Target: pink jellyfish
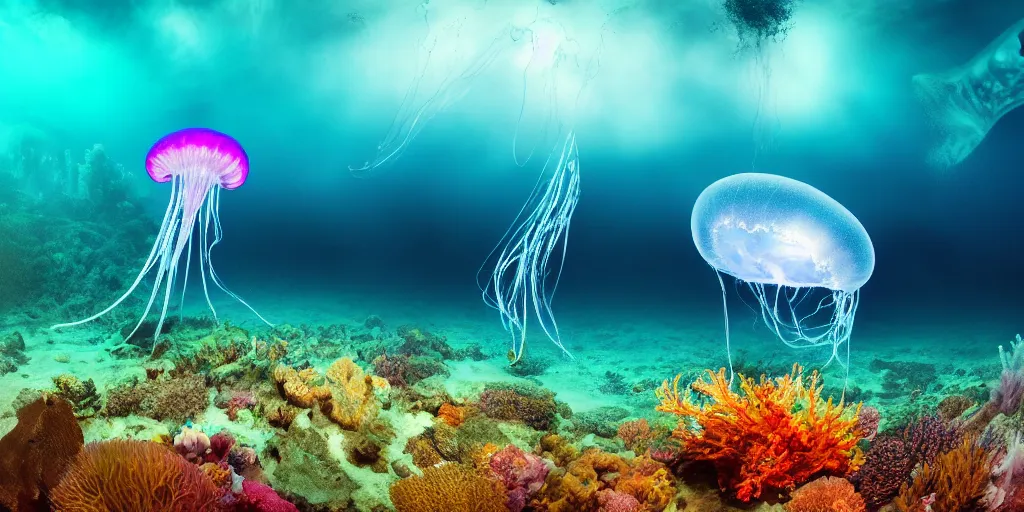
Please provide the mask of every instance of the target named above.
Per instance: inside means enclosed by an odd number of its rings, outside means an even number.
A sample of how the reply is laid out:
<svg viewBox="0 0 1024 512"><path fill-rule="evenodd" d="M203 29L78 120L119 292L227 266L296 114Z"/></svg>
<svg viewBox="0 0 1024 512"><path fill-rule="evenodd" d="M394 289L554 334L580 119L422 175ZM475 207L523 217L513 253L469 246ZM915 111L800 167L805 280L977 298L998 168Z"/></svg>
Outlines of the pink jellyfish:
<svg viewBox="0 0 1024 512"><path fill-rule="evenodd" d="M130 339L141 326L150 312L163 285L163 304L154 335L154 340L160 334L167 312L181 256L186 255L185 270L181 295L183 301L192 252L193 232L198 224L199 264L205 298L216 321L217 315L209 296L207 277L221 290L244 305L265 323L272 325L236 294L227 289L212 267L211 250L222 238L223 233L219 216L220 190L237 188L245 182L249 171L248 156L238 142L228 135L205 128L187 128L166 135L153 145L146 157L146 168L150 177L157 183L172 182L171 196L156 240L142 269L129 289L110 306L90 317L75 322L53 325L51 329L80 325L97 319L110 312L130 296L150 271L156 266L153 288L144 312L135 327L125 339Z"/></svg>

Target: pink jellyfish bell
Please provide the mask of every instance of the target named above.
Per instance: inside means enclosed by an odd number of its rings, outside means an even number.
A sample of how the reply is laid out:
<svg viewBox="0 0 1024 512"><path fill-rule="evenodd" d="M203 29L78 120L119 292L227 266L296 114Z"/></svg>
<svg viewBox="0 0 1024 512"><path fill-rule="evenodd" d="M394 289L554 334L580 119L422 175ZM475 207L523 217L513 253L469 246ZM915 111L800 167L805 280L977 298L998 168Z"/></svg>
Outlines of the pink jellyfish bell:
<svg viewBox="0 0 1024 512"><path fill-rule="evenodd" d="M51 329L78 325L97 319L114 309L131 295L154 266L156 270L152 292L144 311L135 327L126 339L131 338L147 318L163 286L163 304L154 335L154 339L160 334L167 312L181 257L185 253L185 274L187 278L191 260L194 229L198 227L198 255L204 295L216 321L217 315L210 299L207 278L221 290L245 306L264 322L272 325L236 294L228 290L216 273L211 263L211 249L222 240L223 233L219 216L220 190L237 188L245 182L249 171L249 158L241 146L233 137L207 128L187 128L166 135L153 145L146 157L146 168L150 177L157 183L171 182L172 186L170 200L153 247L135 281L123 295L107 308L90 317L74 322L55 325ZM181 295L183 300L187 280L183 279Z"/></svg>

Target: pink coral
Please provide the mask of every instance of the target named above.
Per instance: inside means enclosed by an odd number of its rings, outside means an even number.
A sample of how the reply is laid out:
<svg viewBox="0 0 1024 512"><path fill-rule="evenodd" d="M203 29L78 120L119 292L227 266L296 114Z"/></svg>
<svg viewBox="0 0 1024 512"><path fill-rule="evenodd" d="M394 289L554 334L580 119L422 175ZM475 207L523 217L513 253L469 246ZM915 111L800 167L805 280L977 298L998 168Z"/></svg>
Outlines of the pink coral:
<svg viewBox="0 0 1024 512"><path fill-rule="evenodd" d="M491 458L489 465L492 475L504 485L507 491L507 500L506 505L510 512L521 512L529 499L543 486L549 471L547 464L538 456L525 452L514 445L510 445L494 454Z"/></svg>
<svg viewBox="0 0 1024 512"><path fill-rule="evenodd" d="M641 504L634 496L609 489L604 489L597 492L597 498L599 506L598 512L638 512L642 511Z"/></svg>
<svg viewBox="0 0 1024 512"><path fill-rule="evenodd" d="M242 484L242 489L244 494L244 498L239 500L235 507L236 512L298 512L298 508L293 504L281 498L271 487L252 480L245 480Z"/></svg>
<svg viewBox="0 0 1024 512"><path fill-rule="evenodd" d="M240 410L248 409L256 405L256 401L252 392L246 391L236 391L231 393L231 397L223 408L227 409L227 415L229 419L233 421L237 420L237 415Z"/></svg>
<svg viewBox="0 0 1024 512"><path fill-rule="evenodd" d="M205 459L206 454L210 447L210 439L206 434L199 430L188 425L181 428L181 432L174 437L173 444L176 452L191 462L201 462Z"/></svg>

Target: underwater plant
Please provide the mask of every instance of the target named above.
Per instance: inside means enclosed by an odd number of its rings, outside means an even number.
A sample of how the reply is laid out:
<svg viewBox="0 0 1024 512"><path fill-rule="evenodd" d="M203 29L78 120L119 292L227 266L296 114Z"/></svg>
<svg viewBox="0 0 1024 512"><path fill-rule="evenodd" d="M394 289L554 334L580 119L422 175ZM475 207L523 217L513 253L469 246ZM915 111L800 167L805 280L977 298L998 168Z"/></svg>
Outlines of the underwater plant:
<svg viewBox="0 0 1024 512"><path fill-rule="evenodd" d="M860 407L822 399L818 373L814 372L806 379L800 365L794 365L791 374L773 380L762 376L760 381L739 375L739 392L732 391L723 367L717 372L709 370L681 394L679 388L680 374L671 384L666 380L656 394L660 402L656 410L680 416L680 423L672 435L681 442L684 457L692 461L708 462L714 466L721 489L746 502L755 499L770 491L785 491L820 475L845 476L859 468L863 461L863 454L857 445L864 435L856 429Z"/></svg>
<svg viewBox="0 0 1024 512"><path fill-rule="evenodd" d="M721 286L730 375L732 379L732 357L729 342L729 322L723 272L746 284L757 300L763 322L785 344L794 348L809 348L831 345L832 353L827 364L838 358L840 346L846 344L846 360L841 362L848 372L849 343L859 300L859 290L871 277L876 262L871 238L856 217L838 202L812 186L786 177L757 173L741 173L723 178L708 186L695 201L691 218L691 229L693 240L700 254L715 271ZM824 297L816 300L812 295L824 290Z"/></svg>
<svg viewBox="0 0 1024 512"><path fill-rule="evenodd" d="M924 107L930 120L939 133L941 139L929 152L928 163L943 170L959 164L975 150L998 120L1024 103L1024 49L1022 45L1024 30L1024 18L1007 29L964 65L939 73L920 73L911 78L918 99Z"/></svg>
<svg viewBox="0 0 1024 512"><path fill-rule="evenodd" d="M154 340L159 336L166 317L182 254L186 256L184 275L187 277L191 260L194 229L198 226L200 272L207 303L216 320L216 312L210 300L207 285L207 274L214 285L248 308L267 325L272 325L236 294L228 290L214 270L211 259L211 251L223 238L219 212L220 190L234 190L244 184L249 172L249 159L242 146L231 136L205 128L188 128L168 134L156 142L146 156L146 167L150 177L157 183L172 182L171 195L159 233L142 269L128 290L112 304L103 310L85 319L50 326L54 329L74 326L93 321L110 312L131 295L150 271L156 266L156 274L152 292L145 309L134 329L124 338L129 340L142 325L151 310L165 280L163 304L154 334ZM187 279L182 279L182 300ZM158 350L154 342L153 351Z"/></svg>

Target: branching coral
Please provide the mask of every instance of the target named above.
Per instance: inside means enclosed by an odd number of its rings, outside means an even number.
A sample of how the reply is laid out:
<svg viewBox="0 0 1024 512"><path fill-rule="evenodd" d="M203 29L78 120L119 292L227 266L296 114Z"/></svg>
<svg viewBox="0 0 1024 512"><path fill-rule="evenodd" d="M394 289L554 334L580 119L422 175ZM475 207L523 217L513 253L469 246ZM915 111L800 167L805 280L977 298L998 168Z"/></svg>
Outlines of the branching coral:
<svg viewBox="0 0 1024 512"><path fill-rule="evenodd" d="M500 484L479 475L471 469L461 465L448 463L428 468L424 471L423 476L415 476L398 481L390 489L390 495L397 512L507 512L505 494Z"/></svg>
<svg viewBox="0 0 1024 512"><path fill-rule="evenodd" d="M792 493L792 500L786 504L786 511L791 512L864 512L866 508L864 500L855 490L853 485L846 479L835 477L822 477L801 487Z"/></svg>
<svg viewBox="0 0 1024 512"><path fill-rule="evenodd" d="M623 440L625 447L638 455L643 454L646 450L651 441L655 438L655 435L646 419L641 419L637 420L623 422L619 427L617 433L618 437Z"/></svg>
<svg viewBox="0 0 1024 512"><path fill-rule="evenodd" d="M706 377L693 382L692 390L708 399L702 403L695 401L690 390L680 395L677 377L671 386L666 380L658 392L661 403L656 410L675 414L692 423L692 427L682 422L673 435L683 443L686 458L711 462L717 470L720 487L746 502L759 497L766 490L787 491L817 475L845 475L861 466L862 456L857 444L862 436L856 427L860 406L847 406L822 400L817 371L805 381L800 366L794 365L792 374L772 380L762 376L759 383L748 377L739 376L740 393L733 392L722 368L716 373L708 369Z"/></svg>
<svg viewBox="0 0 1024 512"><path fill-rule="evenodd" d="M217 509L220 492L208 476L195 465L188 462L160 444L140 441L114 440L89 444L78 456L51 495L55 510L95 511L114 510L132 510L188 512L203 512Z"/></svg>
<svg viewBox="0 0 1024 512"><path fill-rule="evenodd" d="M986 450L978 445L974 437L965 437L957 447L936 457L933 464L924 464L910 485L904 484L899 495L893 502L900 512L920 512L922 499L929 498L933 510L948 512L972 512L985 510L983 500L989 487L992 467L992 458Z"/></svg>

